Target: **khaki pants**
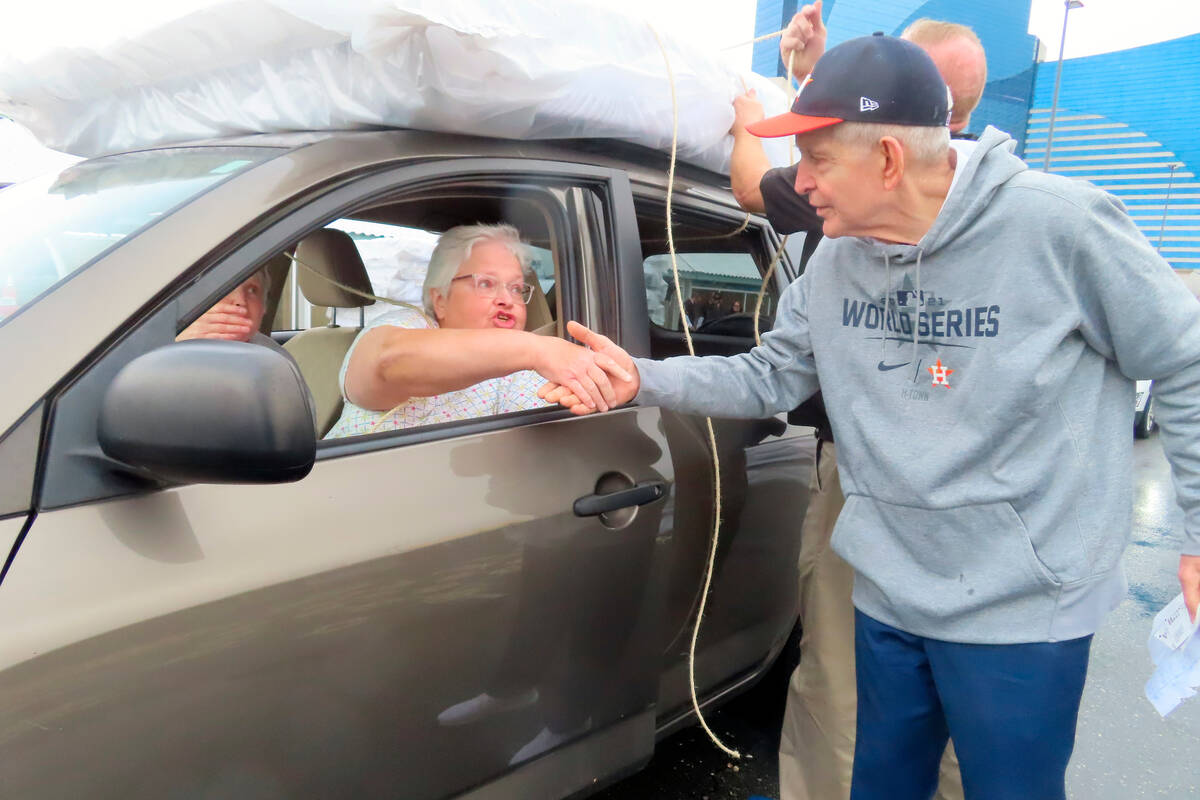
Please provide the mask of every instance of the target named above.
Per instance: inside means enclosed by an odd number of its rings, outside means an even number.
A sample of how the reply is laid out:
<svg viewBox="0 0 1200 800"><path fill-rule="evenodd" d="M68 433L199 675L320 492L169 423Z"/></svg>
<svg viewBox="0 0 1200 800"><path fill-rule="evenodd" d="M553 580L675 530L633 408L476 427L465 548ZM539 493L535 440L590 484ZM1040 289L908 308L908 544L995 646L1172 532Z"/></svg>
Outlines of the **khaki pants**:
<svg viewBox="0 0 1200 800"><path fill-rule="evenodd" d="M835 448L830 442L819 445L808 510L803 523L799 563L801 636L801 660L790 680L779 754L780 800L845 800L849 799L854 750L857 700L855 679L854 612L852 603L853 571L830 547L833 528L844 502L837 470ZM941 764L937 800L961 800L963 793L957 759L949 745Z"/></svg>

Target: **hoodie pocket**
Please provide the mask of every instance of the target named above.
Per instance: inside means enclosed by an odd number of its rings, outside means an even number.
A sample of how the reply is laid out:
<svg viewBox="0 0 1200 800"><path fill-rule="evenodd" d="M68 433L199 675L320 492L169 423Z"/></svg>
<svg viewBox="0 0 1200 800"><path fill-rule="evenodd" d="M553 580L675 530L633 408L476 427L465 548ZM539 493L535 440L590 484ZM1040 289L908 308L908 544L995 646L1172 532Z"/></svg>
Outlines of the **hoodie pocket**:
<svg viewBox="0 0 1200 800"><path fill-rule="evenodd" d="M849 495L833 537L834 547L856 570L860 579L855 591L865 591L889 607L898 618L942 619L958 614L1016 604L1033 613L1061 589L1061 583L1038 557L1019 515L1008 502L1001 502L934 509L898 505L859 495Z"/></svg>

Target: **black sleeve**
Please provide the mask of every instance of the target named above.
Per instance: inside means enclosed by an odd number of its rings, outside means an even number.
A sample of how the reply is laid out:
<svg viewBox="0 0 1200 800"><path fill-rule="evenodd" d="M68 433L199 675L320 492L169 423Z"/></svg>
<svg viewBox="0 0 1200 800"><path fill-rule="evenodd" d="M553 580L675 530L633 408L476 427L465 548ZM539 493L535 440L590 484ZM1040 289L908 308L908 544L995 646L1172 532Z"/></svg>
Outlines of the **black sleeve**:
<svg viewBox="0 0 1200 800"><path fill-rule="evenodd" d="M788 424L816 428L816 438L831 442L834 441L822 394L819 390L818 392L806 400L788 414Z"/></svg>
<svg viewBox="0 0 1200 800"><path fill-rule="evenodd" d="M821 230L822 222L805 195L798 195L794 189L797 171L797 167L793 165L785 168L776 168L766 171L760 181L760 188L767 217L774 229L781 234L790 234L802 231L806 232L817 232Z"/></svg>

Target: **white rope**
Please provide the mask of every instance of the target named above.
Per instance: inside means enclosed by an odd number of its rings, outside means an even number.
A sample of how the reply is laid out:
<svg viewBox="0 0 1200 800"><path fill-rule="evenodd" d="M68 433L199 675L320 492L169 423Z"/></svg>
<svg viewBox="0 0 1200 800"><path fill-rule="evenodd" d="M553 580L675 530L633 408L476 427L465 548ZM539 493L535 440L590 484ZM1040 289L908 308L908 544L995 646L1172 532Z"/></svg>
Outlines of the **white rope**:
<svg viewBox="0 0 1200 800"><path fill-rule="evenodd" d="M714 492L714 518L710 552L696 621L689 649L688 666L689 685L693 709L702 728L718 748L735 759L741 759L741 754L725 745L709 727L700 708L695 679L695 656L698 638L714 571L721 520L721 487L720 464L715 433L711 417L706 417L705 422L708 434L713 464ZM663 55L671 91L673 126L673 133L668 175L668 183L666 199L666 229L676 296L679 300L679 310L682 328L689 353L694 356L695 350L686 313L682 301L681 287L673 235L672 204L674 178L677 155L678 125L678 105L673 72L667 51L654 26L647 23Z"/></svg>
<svg viewBox="0 0 1200 800"><path fill-rule="evenodd" d="M756 346L761 346L760 324L761 310L766 289L773 276L775 270L780 261L789 236L784 234L778 248L765 273L758 293L754 316L754 335Z"/></svg>
<svg viewBox="0 0 1200 800"><path fill-rule="evenodd" d="M763 35L753 39L733 45L722 48L722 51L731 50L765 41L770 39L780 37L788 28L784 28L775 32Z"/></svg>

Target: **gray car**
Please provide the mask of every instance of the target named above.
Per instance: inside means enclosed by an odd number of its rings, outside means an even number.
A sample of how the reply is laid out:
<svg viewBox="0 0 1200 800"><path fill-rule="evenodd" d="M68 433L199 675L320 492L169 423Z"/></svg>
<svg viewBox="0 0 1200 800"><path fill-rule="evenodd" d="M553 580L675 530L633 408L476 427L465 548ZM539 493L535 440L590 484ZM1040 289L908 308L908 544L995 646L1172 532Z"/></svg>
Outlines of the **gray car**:
<svg viewBox="0 0 1200 800"><path fill-rule="evenodd" d="M461 223L509 221L542 253L537 332L561 336L569 318L599 329L636 355L664 357L684 352L678 294L663 267L665 158L611 142L511 142L398 131L258 137L142 151L92 160L0 192L0 374L0 750L0 798L235 797L554 798L587 793L642 766L658 738L692 721L685 661L710 542L714 480L701 419L634 405L587 418L550 408L335 440L319 439L340 410L336 372L370 305L345 287L372 290L363 268L379 235L347 235L356 225L433 235ZM753 683L772 663L795 627L796 561L814 448L810 430L775 419L717 422L725 512L712 592L695 665L701 702L711 708ZM673 217L684 291L752 300L778 239L761 217L745 221L721 176L681 167ZM176 334L247 276L265 266L273 275L264 329L292 354L241 342L174 342ZM735 312L695 335L700 353L732 354L753 345L753 319ZM766 296L764 327L794 269L786 257Z"/></svg>

